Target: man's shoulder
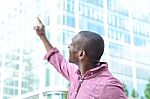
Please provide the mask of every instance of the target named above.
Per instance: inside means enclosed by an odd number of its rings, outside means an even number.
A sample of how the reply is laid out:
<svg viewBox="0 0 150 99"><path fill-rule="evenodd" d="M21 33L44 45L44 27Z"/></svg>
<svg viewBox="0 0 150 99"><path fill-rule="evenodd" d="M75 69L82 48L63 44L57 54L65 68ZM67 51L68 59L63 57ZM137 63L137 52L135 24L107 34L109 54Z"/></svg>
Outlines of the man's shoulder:
<svg viewBox="0 0 150 99"><path fill-rule="evenodd" d="M117 78L112 75L108 73L108 75L106 72L106 74L98 77L99 81L98 80L98 85L109 86L117 86L122 88L122 84Z"/></svg>

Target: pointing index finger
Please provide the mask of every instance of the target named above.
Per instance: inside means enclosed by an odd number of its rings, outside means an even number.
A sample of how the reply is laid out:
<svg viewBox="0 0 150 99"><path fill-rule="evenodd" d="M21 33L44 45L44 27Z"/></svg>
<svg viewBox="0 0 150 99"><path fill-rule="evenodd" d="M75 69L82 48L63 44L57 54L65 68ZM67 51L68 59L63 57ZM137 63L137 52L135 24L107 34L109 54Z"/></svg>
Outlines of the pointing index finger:
<svg viewBox="0 0 150 99"><path fill-rule="evenodd" d="M38 22L41 26L42 24L42 22L38 16L37 18Z"/></svg>

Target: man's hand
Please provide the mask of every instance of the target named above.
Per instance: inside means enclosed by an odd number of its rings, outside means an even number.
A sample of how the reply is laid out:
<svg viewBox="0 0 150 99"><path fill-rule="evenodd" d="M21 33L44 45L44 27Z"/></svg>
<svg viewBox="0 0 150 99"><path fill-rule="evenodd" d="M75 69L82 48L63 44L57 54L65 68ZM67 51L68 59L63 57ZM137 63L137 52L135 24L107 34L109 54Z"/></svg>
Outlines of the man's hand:
<svg viewBox="0 0 150 99"><path fill-rule="evenodd" d="M38 16L37 18L38 22L37 26L34 26L34 30L35 29L38 36L39 36L43 43L47 51L48 52L53 49L53 47L49 41L48 40L45 34L45 28L40 19L39 18Z"/></svg>
<svg viewBox="0 0 150 99"><path fill-rule="evenodd" d="M42 23L42 22L39 18L38 16L37 18L37 22L38 20L37 26L34 26L34 30L35 29L37 34L39 37L44 36L45 36L45 27Z"/></svg>

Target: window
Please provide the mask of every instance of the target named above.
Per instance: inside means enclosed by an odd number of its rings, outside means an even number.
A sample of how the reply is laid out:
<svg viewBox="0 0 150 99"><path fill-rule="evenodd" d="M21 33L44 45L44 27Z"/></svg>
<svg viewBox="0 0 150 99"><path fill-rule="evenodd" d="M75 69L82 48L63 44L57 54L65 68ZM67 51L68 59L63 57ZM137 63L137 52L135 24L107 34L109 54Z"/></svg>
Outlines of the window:
<svg viewBox="0 0 150 99"><path fill-rule="evenodd" d="M136 67L136 74L137 78L144 79L145 80L149 80L150 75L150 71L149 73L150 69L146 68L144 68L143 64L137 64L135 65L139 67Z"/></svg>
<svg viewBox="0 0 150 99"><path fill-rule="evenodd" d="M142 47L143 45L143 48L146 44L146 39L145 38L140 36L141 35L134 34L134 44L137 46L141 46Z"/></svg>
<svg viewBox="0 0 150 99"><path fill-rule="evenodd" d="M132 55L131 50L128 46L123 46L118 44L112 43L110 43L109 46L110 54L109 52L110 56L112 56L122 58L127 60L131 60L132 57L130 56ZM116 54L116 52L117 52L117 53ZM127 55L127 53L128 53L128 54Z"/></svg>
<svg viewBox="0 0 150 99"><path fill-rule="evenodd" d="M115 8L116 6L115 10L120 13L126 15L127 17L129 13L128 12L128 7L126 2L127 2L129 1L119 0L115 0L116 5Z"/></svg>
<svg viewBox="0 0 150 99"><path fill-rule="evenodd" d="M87 16L87 5L83 4L80 4L79 7L79 14L83 16Z"/></svg>
<svg viewBox="0 0 150 99"><path fill-rule="evenodd" d="M56 92L48 92L50 93L46 94L47 98L45 99L67 99L67 94L64 90L64 92L60 92L58 91Z"/></svg>
<svg viewBox="0 0 150 99"><path fill-rule="evenodd" d="M100 14L98 14L103 12L98 9L93 7L88 7L87 5L87 17L90 18L97 20L104 20L102 19L98 19L98 17L102 18L103 18L101 14L101 17L99 16Z"/></svg>
<svg viewBox="0 0 150 99"><path fill-rule="evenodd" d="M109 37L114 40L122 41L122 33L121 32L112 30L112 32L110 29L109 33Z"/></svg>
<svg viewBox="0 0 150 99"><path fill-rule="evenodd" d="M59 0L58 5L59 8L66 11L73 13L74 13L74 9L75 3L74 5L74 0Z"/></svg>
<svg viewBox="0 0 150 99"><path fill-rule="evenodd" d="M115 0L107 0L108 9L112 10L116 10L115 9L116 4L115 6Z"/></svg>
<svg viewBox="0 0 150 99"><path fill-rule="evenodd" d="M1 68L2 64L3 59L2 54L0 54L0 66Z"/></svg>
<svg viewBox="0 0 150 99"><path fill-rule="evenodd" d="M22 87L23 89L27 89L29 86L28 87L27 81L22 81Z"/></svg>
<svg viewBox="0 0 150 99"><path fill-rule="evenodd" d="M128 17L123 15L109 12L108 17L108 21L110 25L116 26L120 28L122 28L128 30L129 29L128 24L129 22Z"/></svg>
<svg viewBox="0 0 150 99"><path fill-rule="evenodd" d="M18 70L19 68L19 63L14 61L9 61L7 60L5 64L5 68L13 69Z"/></svg>
<svg viewBox="0 0 150 99"><path fill-rule="evenodd" d="M38 89L39 87L39 77L38 73L39 75L38 71L39 73L39 68L35 68L29 71L24 72L22 76L23 76L22 80L23 78L22 82L23 81L22 85L23 87L27 87L26 90L27 88L27 92L33 91Z"/></svg>
<svg viewBox="0 0 150 99"><path fill-rule="evenodd" d="M134 20L133 23L133 31L138 34L146 36L150 36L149 34L150 32L149 28L149 24L145 22L143 22L139 20Z"/></svg>
<svg viewBox="0 0 150 99"><path fill-rule="evenodd" d="M118 27L109 26L108 35L108 37L112 40L121 41L121 42L130 44L130 35L129 31L122 29L116 28Z"/></svg>
<svg viewBox="0 0 150 99"><path fill-rule="evenodd" d="M97 13L97 20L103 22L103 13L102 9L96 9L98 10Z"/></svg>
<svg viewBox="0 0 150 99"><path fill-rule="evenodd" d="M67 11L72 12L74 12L74 1L72 0L67 0Z"/></svg>
<svg viewBox="0 0 150 99"><path fill-rule="evenodd" d="M48 15L44 17L44 24L46 25L50 25L50 15L49 17Z"/></svg>
<svg viewBox="0 0 150 99"><path fill-rule="evenodd" d="M88 30L98 33L101 35L104 35L104 27L102 25L98 24L94 24L94 21L93 23L89 22L88 22L87 26L88 24L87 28L88 26Z"/></svg>
<svg viewBox="0 0 150 99"><path fill-rule="evenodd" d="M103 0L87 0L87 2L88 2L95 5L102 6L103 6Z"/></svg>
<svg viewBox="0 0 150 99"><path fill-rule="evenodd" d="M118 12L124 15L128 16L128 7L126 5L128 4L125 4L125 2L121 0L108 0L107 5L108 5L108 9L111 10Z"/></svg>
<svg viewBox="0 0 150 99"><path fill-rule="evenodd" d="M19 60L19 56L18 55L8 54L6 56L7 61L8 60Z"/></svg>
<svg viewBox="0 0 150 99"><path fill-rule="evenodd" d="M138 64L139 63L143 64L141 63L145 64L150 64L150 60L149 62L150 56L150 52L144 52L141 50L137 50L135 53L135 60ZM144 65L146 66L148 65ZM139 54L139 52L140 52L140 53Z"/></svg>
<svg viewBox="0 0 150 99"><path fill-rule="evenodd" d="M130 64L128 64L124 61L122 60L124 59L118 58L110 57L110 65L111 71L117 74L125 75L130 77L131 75L132 77L132 66L131 68Z"/></svg>
<svg viewBox="0 0 150 99"><path fill-rule="evenodd" d="M79 7L79 12L81 16L85 16L92 19L99 21L103 21L103 12L102 8L98 8L98 7L91 6L84 4L80 4Z"/></svg>
<svg viewBox="0 0 150 99"><path fill-rule="evenodd" d="M3 96L3 99L9 99L11 97L7 96Z"/></svg>
<svg viewBox="0 0 150 99"><path fill-rule="evenodd" d="M69 16L63 15L63 24L71 27L75 27L75 18L73 16Z"/></svg>
<svg viewBox="0 0 150 99"><path fill-rule="evenodd" d="M143 12L139 11L138 9L135 9L133 10L133 14L132 14L134 19L140 20L145 22L148 22L149 23L150 22L150 17L149 17L149 14L143 11ZM143 12L144 12L144 13Z"/></svg>
<svg viewBox="0 0 150 99"><path fill-rule="evenodd" d="M2 59L0 59L0 68L2 65Z"/></svg>
<svg viewBox="0 0 150 99"><path fill-rule="evenodd" d="M18 87L18 81L13 79L6 79L5 81L4 79L4 84L9 86L13 86Z"/></svg>
<svg viewBox="0 0 150 99"><path fill-rule="evenodd" d="M137 91L140 96L138 97L145 96L144 91L146 88L146 83L147 85L146 81L144 81L138 80L137 85ZM141 99L142 99L142 98L141 97Z"/></svg>
<svg viewBox="0 0 150 99"><path fill-rule="evenodd" d="M111 14L110 12L108 15L108 22L110 25L114 25L115 26L117 22L116 23L116 19L115 15Z"/></svg>
<svg viewBox="0 0 150 99"><path fill-rule="evenodd" d="M123 34L121 32L114 29L109 29L109 38L113 40L121 41L122 40L122 36Z"/></svg>
<svg viewBox="0 0 150 99"><path fill-rule="evenodd" d="M46 68L45 78L46 76L45 81L46 79L45 84L46 88L48 86L50 86L50 79L51 81L50 76L50 69L48 68Z"/></svg>
<svg viewBox="0 0 150 99"><path fill-rule="evenodd" d="M4 88L4 94L7 95L18 95L18 90L16 89L5 87Z"/></svg>
<svg viewBox="0 0 150 99"><path fill-rule="evenodd" d="M75 33L71 31L65 30L64 29L62 34L61 32L62 36L60 37L63 37L63 44L69 45L71 43L71 39ZM70 39L69 40L69 38L70 38Z"/></svg>
<svg viewBox="0 0 150 99"><path fill-rule="evenodd" d="M112 56L121 57L122 55L122 45L117 44L113 43L110 43L109 45L110 53L108 53ZM116 54L116 52L117 52L117 53Z"/></svg>
<svg viewBox="0 0 150 99"><path fill-rule="evenodd" d="M124 42L130 44L130 36L129 31L128 33L124 33Z"/></svg>

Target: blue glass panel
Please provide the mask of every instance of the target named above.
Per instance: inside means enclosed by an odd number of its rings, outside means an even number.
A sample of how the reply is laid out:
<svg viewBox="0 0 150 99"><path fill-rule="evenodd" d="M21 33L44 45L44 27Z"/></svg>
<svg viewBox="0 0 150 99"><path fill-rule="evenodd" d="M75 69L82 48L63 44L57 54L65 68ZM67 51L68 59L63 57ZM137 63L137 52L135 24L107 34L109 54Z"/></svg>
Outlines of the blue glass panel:
<svg viewBox="0 0 150 99"><path fill-rule="evenodd" d="M75 27L75 18L70 16L63 16L63 24L71 27Z"/></svg>
<svg viewBox="0 0 150 99"><path fill-rule="evenodd" d="M104 27L98 24L94 24L89 22L87 25L88 25L88 30L95 32L101 35L104 35Z"/></svg>

